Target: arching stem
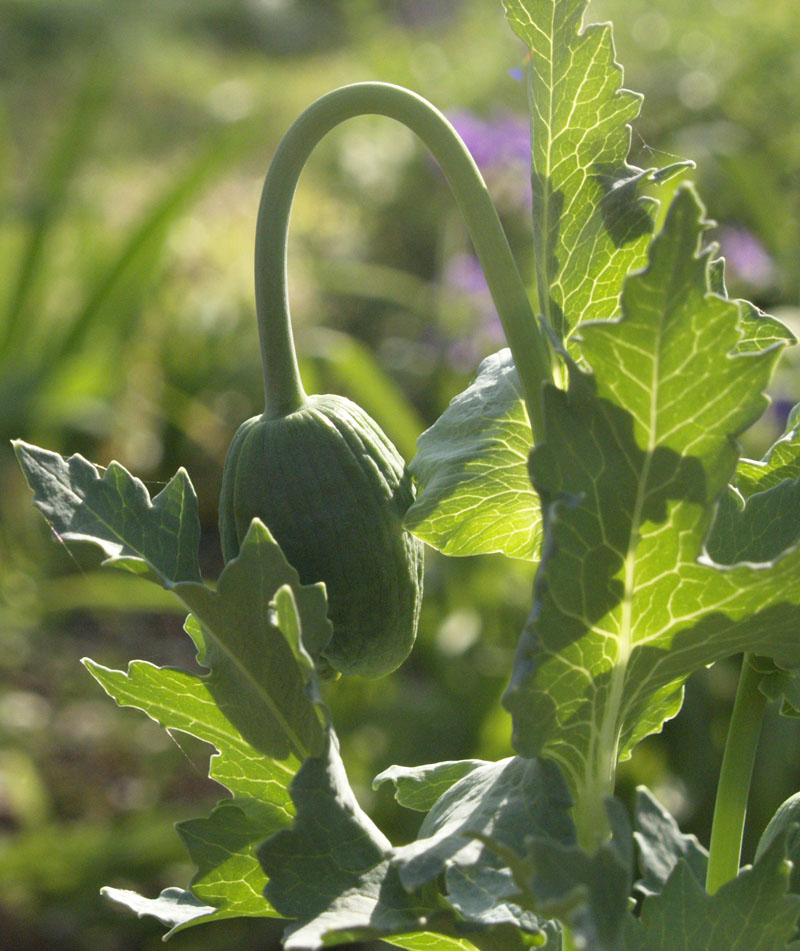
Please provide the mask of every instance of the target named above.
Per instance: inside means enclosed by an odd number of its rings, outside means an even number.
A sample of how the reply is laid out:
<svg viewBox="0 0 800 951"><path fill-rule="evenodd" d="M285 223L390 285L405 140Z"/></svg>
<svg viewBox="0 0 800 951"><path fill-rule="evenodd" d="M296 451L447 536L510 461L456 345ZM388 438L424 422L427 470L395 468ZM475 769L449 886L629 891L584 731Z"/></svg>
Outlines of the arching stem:
<svg viewBox="0 0 800 951"><path fill-rule="evenodd" d="M403 88L389 84L368 82L342 87L320 98L301 114L282 139L265 180L257 219L255 261L256 302L266 393L265 416L280 416L301 406L305 398L294 349L287 292L286 256L288 224L293 197L301 171L313 148L328 131L348 118L365 114L382 114L403 123L420 137L439 163L462 212L515 361L524 393L535 441L543 436L542 382L552 379L550 350L539 329L505 235L481 175L468 150L447 119L426 100Z"/></svg>

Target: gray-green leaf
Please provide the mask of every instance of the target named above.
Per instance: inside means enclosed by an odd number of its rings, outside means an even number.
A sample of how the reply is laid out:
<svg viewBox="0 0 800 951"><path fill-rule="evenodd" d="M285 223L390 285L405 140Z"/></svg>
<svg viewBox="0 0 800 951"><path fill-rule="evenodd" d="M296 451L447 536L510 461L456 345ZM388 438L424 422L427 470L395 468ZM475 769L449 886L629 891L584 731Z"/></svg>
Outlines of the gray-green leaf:
<svg viewBox="0 0 800 951"><path fill-rule="evenodd" d="M479 835L512 849L527 835L538 832L566 842L574 841L574 828L568 813L571 799L558 768L551 762L514 757L494 763L486 763L474 769L447 790L426 816L419 831L417 840L397 850L396 858L404 886L411 891L435 880L446 867L479 865L487 850Z"/></svg>
<svg viewBox="0 0 800 951"><path fill-rule="evenodd" d="M63 541L86 541L99 545L109 562L137 573L145 573L160 583L200 581L200 573L197 558L200 534L196 495L185 470L181 468L152 501L143 483L113 461L101 476L96 467L77 454L66 459L57 454L17 440L13 445L19 462L34 494L34 503Z"/></svg>
<svg viewBox="0 0 800 951"><path fill-rule="evenodd" d="M452 785L477 768L489 764L480 760L464 760L460 761L449 761L415 767L392 766L380 773L373 781L374 790L387 781L393 782L395 788L395 798L399 804L410 809L427 812L434 804Z"/></svg>
<svg viewBox="0 0 800 951"><path fill-rule="evenodd" d="M789 879L789 891L795 894L800 894L800 793L796 793L781 804L769 822L760 839L756 850L755 859L757 863L767 851L774 846L776 841L785 842L786 853L787 857L793 864Z"/></svg>
<svg viewBox="0 0 800 951"><path fill-rule="evenodd" d="M105 887L100 892L106 897L128 908L140 917L147 915L154 917L171 928L165 937L170 936L186 927L223 917L215 907L206 905L186 890L174 887L164 889L156 899L149 899L131 890Z"/></svg>
<svg viewBox="0 0 800 951"><path fill-rule="evenodd" d="M700 884L705 882L708 854L694 835L686 835L681 832L675 820L647 788L642 786L637 788L635 808L635 827L634 838L637 844L639 870L641 877L636 884L637 890L645 895L659 894L678 862L684 859Z"/></svg>
<svg viewBox="0 0 800 951"><path fill-rule="evenodd" d="M617 314L620 288L625 275L644 264L656 203L640 194L651 173L629 165L630 123L640 112L641 96L622 88L622 68L616 63L610 24L594 24L581 28L587 0L504 0L510 25L531 49L529 95L532 113L532 160L534 244L541 311L558 337L566 341L583 320L611 318Z"/></svg>
<svg viewBox="0 0 800 951"><path fill-rule="evenodd" d="M418 440L418 452L408 467L418 485L417 498L406 514L406 526L424 541L448 555L469 555L494 552L531 560L537 559L541 533L539 504L527 473L527 460L533 440L519 379L508 348L486 358L480 365L476 380L462 393L455 397L443 414Z"/></svg>
<svg viewBox="0 0 800 951"><path fill-rule="evenodd" d="M704 227L702 209L691 188L678 189L662 233L653 241L648 268L626 280L621 319L581 325L581 356L595 376L574 372L568 394L549 387L545 392L547 442L533 450L530 469L545 510L545 554L536 581L535 606L521 640L505 702L514 717L514 745L524 756L545 755L560 763L577 798L575 817L586 844L604 828L601 807L617 759L678 709L681 683L696 668L744 649L770 656L783 668L800 663L800 554L795 550L766 565L717 566L702 551L716 501L734 472L737 459L736 435L758 418L766 403L763 393L779 349L733 353L741 334L738 305L707 292L707 256L699 252Z"/></svg>
<svg viewBox="0 0 800 951"><path fill-rule="evenodd" d="M520 839L511 847L487 836L484 841L504 859L511 871L519 893L517 899L523 908L528 908L545 917L552 916L565 924L583 947L599 951L615 951L616 943L626 915L631 887L633 854L630 826L625 809L617 800L607 799L605 804L611 836L589 854L574 842L535 833Z"/></svg>
<svg viewBox="0 0 800 951"><path fill-rule="evenodd" d="M391 844L360 808L347 781L335 739L330 736L322 755L306 759L292 784L291 791L298 813L293 828L277 833L261 846L257 853L269 880L265 895L284 916L299 919L286 930L284 946L288 951L309 951L348 941L423 931L432 909L402 887L396 871L391 865Z"/></svg>
<svg viewBox="0 0 800 951"><path fill-rule="evenodd" d="M678 863L659 895L645 899L640 917L627 916L620 951L782 951L786 951L795 931L797 918L800 913L800 898L787 893L791 864L786 861L784 844L780 836L770 844L752 867L744 869L737 878L725 884L714 895L708 895L684 860Z"/></svg>

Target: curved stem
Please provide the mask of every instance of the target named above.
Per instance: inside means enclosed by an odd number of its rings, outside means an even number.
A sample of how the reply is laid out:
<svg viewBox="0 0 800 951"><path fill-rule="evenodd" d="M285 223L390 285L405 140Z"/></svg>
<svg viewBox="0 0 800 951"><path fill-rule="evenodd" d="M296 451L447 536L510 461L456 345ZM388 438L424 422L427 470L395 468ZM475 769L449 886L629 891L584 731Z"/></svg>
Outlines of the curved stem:
<svg viewBox="0 0 800 951"><path fill-rule="evenodd" d="M706 883L706 889L711 895L724 884L738 875L740 864L742 839L753 767L767 699L758 687L761 676L751 663L751 654L744 654L738 687L724 752L713 818Z"/></svg>
<svg viewBox="0 0 800 951"><path fill-rule="evenodd" d="M369 82L342 87L320 98L301 114L281 141L265 181L257 219L255 263L256 303L265 383L267 416L282 415L300 406L305 399L294 350L287 293L286 258L287 234L291 205L299 176L312 149L329 130L348 118L364 114L381 114L400 121L418 135L437 159L467 222L469 233L482 266L520 377L535 440L543 436L542 383L552 378L550 351L539 329L505 235L483 179L468 150L446 118L427 101L405 89L389 84Z"/></svg>

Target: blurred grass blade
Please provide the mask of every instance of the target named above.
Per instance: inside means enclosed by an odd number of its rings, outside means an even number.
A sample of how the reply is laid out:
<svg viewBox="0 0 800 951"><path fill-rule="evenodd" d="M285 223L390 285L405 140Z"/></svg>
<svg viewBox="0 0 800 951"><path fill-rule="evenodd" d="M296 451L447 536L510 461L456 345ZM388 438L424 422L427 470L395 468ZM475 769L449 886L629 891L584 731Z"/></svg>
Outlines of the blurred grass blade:
<svg viewBox="0 0 800 951"><path fill-rule="evenodd" d="M17 272L9 298L4 326L0 326L0 354L12 348L25 322L27 306L40 274L49 234L65 203L70 184L78 167L85 156L113 84L114 72L107 57L97 57L88 68L74 99L71 109L61 127L38 180L34 185L29 196L27 213L31 226L25 242Z"/></svg>
<svg viewBox="0 0 800 951"><path fill-rule="evenodd" d="M120 288L138 269L142 272L157 259L173 224L198 197L204 188L218 175L227 170L240 154L255 143L259 127L251 119L217 133L204 151L181 175L174 179L144 213L123 242L115 257L100 275L66 335L48 357L44 369L49 370L62 356L70 354L84 345L88 335L102 317L109 303ZM145 274L140 283L146 287L148 280Z"/></svg>

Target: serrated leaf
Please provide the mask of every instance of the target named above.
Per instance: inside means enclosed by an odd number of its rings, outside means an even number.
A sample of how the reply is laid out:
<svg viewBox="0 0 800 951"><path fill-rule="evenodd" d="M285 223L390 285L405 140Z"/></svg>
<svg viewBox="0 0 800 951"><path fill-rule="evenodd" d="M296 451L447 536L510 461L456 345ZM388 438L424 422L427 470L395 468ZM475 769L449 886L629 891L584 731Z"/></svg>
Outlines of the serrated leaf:
<svg viewBox="0 0 800 951"><path fill-rule="evenodd" d="M211 669L206 677L134 661L123 674L85 660L86 666L104 688L119 704L138 707L168 730L181 730L213 744L219 753L211 759L210 776L229 788L234 798L219 805L208 817L179 823L178 832L198 869L190 885L194 899L180 901L179 915L187 912L184 906L199 902L205 910L196 914L197 921L239 915L276 917L277 913L262 895L266 879L253 849L268 836L289 825L294 811L287 788L307 752L323 741L327 725L313 663L303 644L306 625L313 641L323 644L328 626L323 591L298 587L303 617L291 586L280 582L293 574L264 525L253 523L238 557L227 565L215 592L195 582L167 584L188 605L194 605L204 624L190 616L185 627L198 645L200 661ZM174 891L156 900L132 898L134 909L162 917L174 913ZM183 927L196 922L192 916L171 923Z"/></svg>
<svg viewBox="0 0 800 951"><path fill-rule="evenodd" d="M479 864L487 849L476 836L480 835L512 848L526 835L538 831L568 842L574 838L574 829L568 813L572 802L558 768L550 762L513 757L494 763L486 763L476 768L448 789L426 816L420 828L417 840L395 851L402 882L408 890L417 889L433 881L449 866L469 866Z"/></svg>
<svg viewBox="0 0 800 951"><path fill-rule="evenodd" d="M432 909L403 888L396 871L391 866L391 844L360 808L349 786L334 737L329 737L323 755L306 759L290 788L298 812L294 827L277 833L261 846L257 853L269 880L266 890L267 899L285 916L299 920L286 929L284 947L289 951L312 950L344 942L424 930Z"/></svg>
<svg viewBox="0 0 800 951"><path fill-rule="evenodd" d="M279 913L263 898L266 878L255 855L255 848L268 837L290 823L271 804L253 800L236 799L220 801L208 817L179 822L175 828L197 869L190 883L190 890L198 899L216 908L218 917L244 916L257 917L279 917Z"/></svg>
<svg viewBox="0 0 800 951"><path fill-rule="evenodd" d="M418 485L416 499L406 515L406 526L429 545L451 556L501 552L513 558L538 559L542 532L539 500L529 481L527 459L533 440L518 377L508 348L483 360L474 383L454 399L442 415L418 440L418 451L409 467ZM795 343L793 335L781 322L761 311L748 302L739 300L741 336L733 352L762 351L775 345ZM743 485L756 477L769 478L766 473L752 468L764 465L742 460L739 466ZM776 452L775 465L785 459L785 475L790 467L786 435ZM796 475L800 475L800 448L794 453Z"/></svg>
<svg viewBox="0 0 800 951"><path fill-rule="evenodd" d="M143 483L113 461L101 476L97 468L78 454L66 459L60 455L17 440L13 444L19 462L34 494L34 503L63 541L89 541L102 549L108 562L138 573L145 573L160 583L200 581L200 572L197 557L200 535L196 496L186 471L181 468L152 501Z"/></svg>
<svg viewBox="0 0 800 951"><path fill-rule="evenodd" d="M798 407L795 407L787 425L786 431L773 445L762 460L758 461L743 458L738 463L735 478L735 486L744 498L775 487L787 479L795 480L800 479L800 427L794 417Z"/></svg>
<svg viewBox="0 0 800 951"><path fill-rule="evenodd" d="M535 833L519 840L511 847L491 837L483 837L483 841L504 859L518 888L518 902L545 918L552 915L567 926L582 947L600 951L614 951L627 910L632 879L632 845L630 825L625 810L617 800L608 799L605 804L611 836L589 854L573 841L567 841Z"/></svg>
<svg viewBox="0 0 800 951"><path fill-rule="evenodd" d="M791 865L786 861L784 844L779 837L766 849L753 866L742 870L738 877L722 886L715 894L709 896L683 859L678 863L659 895L645 899L640 917L627 916L620 951L785 951L795 931L795 923L800 912L800 898L787 893Z"/></svg>
<svg viewBox="0 0 800 951"><path fill-rule="evenodd" d="M298 760L281 762L266 756L246 741L240 732L222 712L209 689L205 678L174 668L160 668L146 661L133 661L128 666L127 672L109 669L85 658L83 663L109 696L121 706L139 709L165 729L185 732L213 745L219 753L211 757L209 775L234 795L273 803L284 815L288 824L294 812L288 792L288 784L299 766Z"/></svg>
<svg viewBox="0 0 800 951"><path fill-rule="evenodd" d="M253 521L237 557L227 564L214 591L200 582L197 567L199 532L196 497L187 475L182 469L152 503L143 484L114 462L101 478L97 468L78 455L68 458L22 443L16 443L17 455L33 490L36 504L63 540L91 542L105 552L109 561L152 576L176 595L200 622L189 629L197 645L200 662L213 669L205 683L220 708L255 748L280 761L292 755L300 759L322 747L327 724L318 696L312 696L314 676L308 653L317 656L331 635L323 585L304 586L263 523ZM284 633L280 626L275 596L286 585L295 604L289 611L284 597ZM302 614L303 644L289 618L298 611Z"/></svg>
<svg viewBox="0 0 800 951"><path fill-rule="evenodd" d="M784 345L791 345L797 342L795 336L782 322L761 310L751 303L744 300L737 300L740 310L740 316L742 335L740 340L733 352L761 351L769 349L777 344Z"/></svg>
<svg viewBox="0 0 800 951"><path fill-rule="evenodd" d="M449 761L415 767L392 766L380 773L373 781L373 790L388 780L394 784L396 801L407 808L427 812L434 804L452 785L477 768L489 764L480 760L462 760L460 761Z"/></svg>
<svg viewBox="0 0 800 951"><path fill-rule="evenodd" d="M789 879L788 890L794 894L800 894L800 793L795 793L780 805L766 827L759 841L755 855L755 861L758 862L762 857L777 841L785 843L786 856L793 864Z"/></svg>
<svg viewBox="0 0 800 951"><path fill-rule="evenodd" d="M305 654L303 646L291 638L292 628L281 628L275 599L285 577L295 575L265 525L254 519L245 537L238 556L227 563L215 591L201 584L179 583L172 588L199 621L202 635L196 637L199 662L212 670L205 683L222 711L253 746L278 761L295 756L299 761L322 750L328 721L314 684L314 667L309 657L298 663L298 653ZM313 598L312 608L320 607Z"/></svg>
<svg viewBox="0 0 800 951"><path fill-rule="evenodd" d="M417 453L408 467L418 485L417 496L406 515L405 525L421 539L446 554L459 556L495 552L530 560L537 558L541 534L539 504L527 474L527 458L534 441L521 387L509 349L505 349L484 359L474 382L455 398L439 419L418 438Z"/></svg>
<svg viewBox="0 0 800 951"><path fill-rule="evenodd" d="M140 708L167 730L181 730L213 744L219 753L211 759L210 776L229 788L235 798L221 802L208 817L179 822L177 830L197 868L189 888L195 897L207 910L198 913L198 921L242 915L275 917L277 913L262 895L267 880L255 855L255 847L275 832L290 825L294 811L287 787L300 765L300 759L291 753L278 760L250 744L222 710L232 705L224 699L237 684L215 678L216 668L204 678L183 671L158 667L142 662L132 662L127 673L109 670L86 660L89 671L119 704ZM302 656L300 625L291 589L285 586L274 594L278 630L305 664L307 681L313 685L313 665L308 655ZM165 904L163 897L152 904L145 898L134 908L164 918ZM197 638L201 636L198 623L191 618L186 627ZM277 679L291 681L292 671L287 667ZM195 923L193 919L173 923L182 927ZM172 892L166 901L166 911L171 913ZM252 719L259 719L254 709Z"/></svg>
<svg viewBox="0 0 800 951"><path fill-rule="evenodd" d="M189 891L174 887L164 889L158 898L150 899L130 890L105 887L100 890L103 895L111 900L123 905L136 913L138 917L152 916L171 927L166 938L188 926L222 918L216 908L206 905L193 896Z"/></svg>
<svg viewBox="0 0 800 951"><path fill-rule="evenodd" d="M66 542L88 542L102 549L109 563L147 576L174 592L203 624L235 627L259 625L257 609L247 621L236 597L254 597L253 607L261 606L266 626L278 630L268 619L276 610L268 607L280 586L289 585L303 619L303 649L316 659L332 635L323 584L301 585L297 574L263 524L251 529L250 550L245 560L239 558L227 566L220 579L225 596L200 584L198 553L200 533L196 496L187 473L182 468L152 501L143 483L114 461L101 477L99 469L77 454L67 458L17 440L14 445L18 460L34 493L34 502L59 537ZM301 655L285 635L276 639L300 661ZM257 642L259 634L239 631L240 646L244 647L248 636ZM208 649L198 636L200 650ZM203 611L192 609L196 601Z"/></svg>
<svg viewBox="0 0 800 951"><path fill-rule="evenodd" d="M585 323L581 328L581 356L595 376L573 370L569 393L545 389L547 442L533 450L530 469L545 510L545 554L536 581L535 606L521 640L505 702L514 719L514 744L521 755L553 757L563 768L577 799L575 814L583 842L603 833L602 803L618 758L678 710L681 682L695 669L742 650L763 654L789 669L800 661L800 555L795 549L770 565L717 566L701 555L716 500L733 474L737 454L736 435L758 418L765 405L764 390L778 350L732 354L740 337L738 305L707 292L707 257L698 253L704 226L701 207L691 188L679 188L662 232L653 243L648 267L625 282L621 320Z"/></svg>
<svg viewBox="0 0 800 951"><path fill-rule="evenodd" d="M616 63L610 24L592 24L582 29L582 19L588 0L504 0L510 25L530 48L529 96L532 113L532 167L534 244L541 312L560 339L567 340L583 320L611 318L617 313L620 287L624 276L644 264L656 203L640 193L653 170L644 171L627 163L631 132L628 125L640 112L641 96L622 88L622 68Z"/></svg>
<svg viewBox="0 0 800 951"><path fill-rule="evenodd" d="M678 862L684 860L700 884L705 884L708 853L694 835L686 835L681 832L675 820L646 787L640 786L636 791L634 838L637 846L640 878L636 883L637 890L645 896L659 894Z"/></svg>

